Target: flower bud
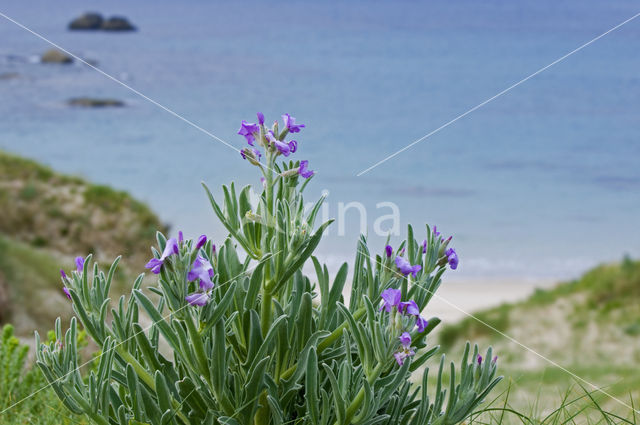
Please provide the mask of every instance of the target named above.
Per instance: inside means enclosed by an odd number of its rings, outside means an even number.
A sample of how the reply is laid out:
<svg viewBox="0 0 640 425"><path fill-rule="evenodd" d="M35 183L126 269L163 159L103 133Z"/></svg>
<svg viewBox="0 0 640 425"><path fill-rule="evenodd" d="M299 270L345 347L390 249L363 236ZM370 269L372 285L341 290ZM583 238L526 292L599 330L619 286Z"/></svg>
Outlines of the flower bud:
<svg viewBox="0 0 640 425"><path fill-rule="evenodd" d="M261 222L262 219L260 215L255 214L251 211L247 211L245 215L245 219L249 221L257 222Z"/></svg>
<svg viewBox="0 0 640 425"><path fill-rule="evenodd" d="M280 174L281 177L288 177L297 176L299 173L299 168L292 168L290 169L285 171Z"/></svg>
<svg viewBox="0 0 640 425"><path fill-rule="evenodd" d="M257 166L260 165L259 161L261 157L261 152L256 149L243 148L240 153L241 153L242 158L247 160L252 164Z"/></svg>
<svg viewBox="0 0 640 425"><path fill-rule="evenodd" d="M195 250L199 250L202 246L204 246L207 241L207 239L206 235L201 235L198 239L195 248Z"/></svg>

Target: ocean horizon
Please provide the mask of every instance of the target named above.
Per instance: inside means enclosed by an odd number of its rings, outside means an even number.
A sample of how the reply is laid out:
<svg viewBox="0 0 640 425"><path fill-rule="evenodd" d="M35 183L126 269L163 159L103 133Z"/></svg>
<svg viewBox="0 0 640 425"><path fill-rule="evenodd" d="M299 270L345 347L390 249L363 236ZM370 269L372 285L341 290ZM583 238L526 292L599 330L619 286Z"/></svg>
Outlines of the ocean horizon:
<svg viewBox="0 0 640 425"><path fill-rule="evenodd" d="M328 216L340 216L340 204L359 203L365 208L371 253L382 253L387 238L374 234L373 221L390 212L379 203L397 204L400 215L400 235L390 237L395 245L405 237L408 222L421 240L427 223L449 236L460 257L460 267L450 279L571 279L599 263L640 256L640 139L640 18L616 30L456 122L359 177L360 172L638 13L638 6L631 1L514 3L506 1L418 2L253 2L238 4L196 1L185 4L162 0L153 4L113 1L36 2L4 2L1 12L84 59L95 61L97 67L239 149L247 144L237 133L241 120L256 121L256 112L263 112L270 122L288 112L306 126L296 137L300 146L293 159L307 159L317 174L306 191L309 202L326 192ZM0 79L0 149L35 159L58 170L127 191L150 205L163 221L193 237L205 232L219 242L227 235L210 208L201 180L220 197L222 183L260 187L258 172L235 151L81 63L57 65L40 64L38 57L52 46L0 16L0 52L0 74L15 74L15 78ZM340 263L354 259L360 226L357 210L346 212L342 235L334 227L317 250L334 272ZM124 15L139 29L135 32L119 33L67 31L67 23L84 12L94 10L107 16ZM67 99L84 96L117 98L127 104L122 108L69 108Z"/></svg>

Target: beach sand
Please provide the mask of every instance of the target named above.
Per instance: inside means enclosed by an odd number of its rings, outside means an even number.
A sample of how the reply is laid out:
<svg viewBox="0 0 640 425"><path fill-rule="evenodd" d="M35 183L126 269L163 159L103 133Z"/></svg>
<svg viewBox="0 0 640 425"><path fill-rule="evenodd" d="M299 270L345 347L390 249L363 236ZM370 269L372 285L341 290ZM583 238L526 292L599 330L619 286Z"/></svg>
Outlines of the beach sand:
<svg viewBox="0 0 640 425"><path fill-rule="evenodd" d="M528 280L515 278L511 279L494 279L480 278L455 281L448 280L444 281L423 313L427 317L438 317L445 323L453 323L476 311L499 305L503 303L523 300L533 293L536 288L549 288L558 282L554 280Z"/></svg>

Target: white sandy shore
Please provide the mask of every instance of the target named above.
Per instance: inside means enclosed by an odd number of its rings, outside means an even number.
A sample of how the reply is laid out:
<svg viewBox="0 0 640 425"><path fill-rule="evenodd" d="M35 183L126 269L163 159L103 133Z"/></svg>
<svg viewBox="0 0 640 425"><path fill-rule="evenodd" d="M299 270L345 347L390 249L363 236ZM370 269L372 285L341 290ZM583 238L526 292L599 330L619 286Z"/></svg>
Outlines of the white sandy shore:
<svg viewBox="0 0 640 425"><path fill-rule="evenodd" d="M547 288L555 284L556 280L535 280L537 281L518 279L488 279L466 279L462 281L456 281L446 280L435 294L429 305L423 314L428 317L438 316L445 323L455 322L476 311L499 305L506 302L513 302L527 298L537 288Z"/></svg>

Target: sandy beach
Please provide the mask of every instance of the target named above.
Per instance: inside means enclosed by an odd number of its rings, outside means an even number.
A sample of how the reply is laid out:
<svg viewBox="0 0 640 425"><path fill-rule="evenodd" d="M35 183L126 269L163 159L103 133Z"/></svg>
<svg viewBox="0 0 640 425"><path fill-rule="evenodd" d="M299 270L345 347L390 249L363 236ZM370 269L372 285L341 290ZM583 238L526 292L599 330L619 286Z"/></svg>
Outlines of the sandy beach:
<svg viewBox="0 0 640 425"><path fill-rule="evenodd" d="M469 313L501 304L507 302L515 302L526 298L538 288L547 288L556 284L556 280L526 280L514 278L510 279L497 279L480 278L476 279L468 279L455 281L445 280L435 294L424 314L429 317L437 316L445 323L451 323L461 319Z"/></svg>

